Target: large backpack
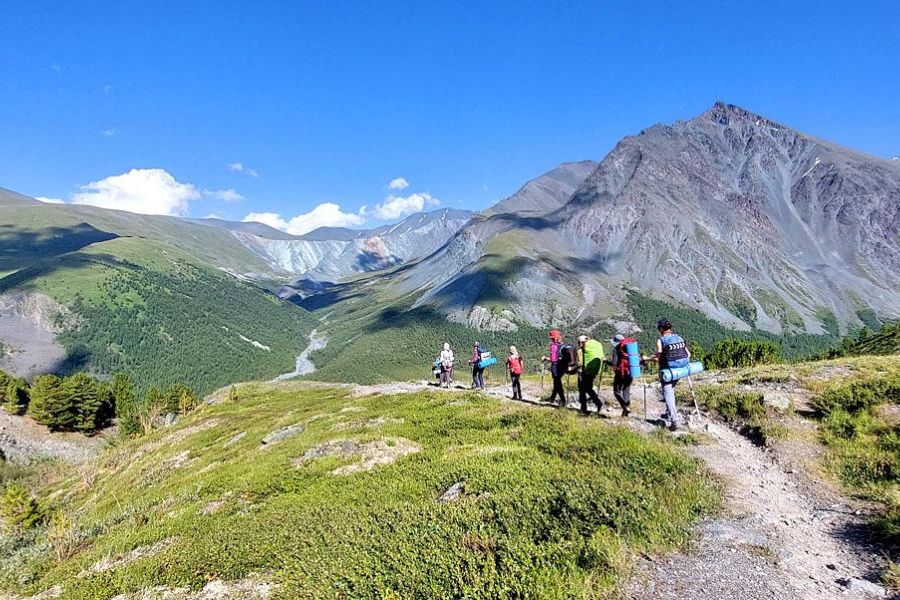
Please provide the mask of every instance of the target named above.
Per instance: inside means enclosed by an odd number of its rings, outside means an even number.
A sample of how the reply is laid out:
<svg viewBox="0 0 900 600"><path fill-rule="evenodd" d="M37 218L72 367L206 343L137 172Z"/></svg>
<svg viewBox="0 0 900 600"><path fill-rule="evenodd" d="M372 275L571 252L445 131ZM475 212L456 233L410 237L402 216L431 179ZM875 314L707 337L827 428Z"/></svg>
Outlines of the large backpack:
<svg viewBox="0 0 900 600"><path fill-rule="evenodd" d="M559 348L557 363L557 367L560 372L566 372L571 373L577 370L577 363L576 352L574 346L570 344L562 344Z"/></svg>
<svg viewBox="0 0 900 600"><path fill-rule="evenodd" d="M523 371L523 360L520 354L515 357L510 357L508 360L509 370L510 374L515 375L521 375Z"/></svg>
<svg viewBox="0 0 900 600"><path fill-rule="evenodd" d="M604 352L603 344L597 340L589 339L585 344L583 351L583 363L582 365L583 373L590 376L596 376L600 371L605 357Z"/></svg>
<svg viewBox="0 0 900 600"><path fill-rule="evenodd" d="M495 365L497 361L490 351L485 347L481 347L479 357L478 363L477 364L478 368L486 368Z"/></svg>
<svg viewBox="0 0 900 600"><path fill-rule="evenodd" d="M616 370L617 370L619 374L625 376L630 374L630 366L629 357L626 346L627 344L636 342L635 338L625 338L617 344L615 350L618 355L618 362Z"/></svg>

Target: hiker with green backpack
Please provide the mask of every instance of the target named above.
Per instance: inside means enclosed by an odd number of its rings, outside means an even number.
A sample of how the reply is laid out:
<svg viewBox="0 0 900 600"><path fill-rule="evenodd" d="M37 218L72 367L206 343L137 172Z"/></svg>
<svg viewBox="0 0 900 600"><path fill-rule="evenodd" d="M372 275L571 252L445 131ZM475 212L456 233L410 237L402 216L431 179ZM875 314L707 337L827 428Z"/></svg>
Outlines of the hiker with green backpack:
<svg viewBox="0 0 900 600"><path fill-rule="evenodd" d="M594 388L594 382L597 376L601 372L604 362L604 351L602 343L582 334L578 339L577 363L579 399L581 413L585 415L589 414L587 404L589 398L596 404L598 417L602 408L602 402Z"/></svg>

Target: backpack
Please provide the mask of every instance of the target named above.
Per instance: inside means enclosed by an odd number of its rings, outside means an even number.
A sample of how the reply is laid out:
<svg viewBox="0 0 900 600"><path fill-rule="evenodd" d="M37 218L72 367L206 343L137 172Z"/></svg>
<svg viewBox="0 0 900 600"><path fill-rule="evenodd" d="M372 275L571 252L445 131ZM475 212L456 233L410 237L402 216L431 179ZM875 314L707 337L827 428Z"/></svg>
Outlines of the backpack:
<svg viewBox="0 0 900 600"><path fill-rule="evenodd" d="M508 360L509 370L510 374L515 375L521 375L523 371L523 360L520 354L519 356L515 357L516 358L510 357Z"/></svg>
<svg viewBox="0 0 900 600"><path fill-rule="evenodd" d="M582 366L584 374L594 376L599 372L602 366L605 355L602 343L590 338L585 344L583 351L583 362Z"/></svg>
<svg viewBox="0 0 900 600"><path fill-rule="evenodd" d="M615 350L618 354L618 364L616 369L621 376L630 375L630 364L626 344L634 343L637 341L633 338L625 338L617 344Z"/></svg>
<svg viewBox="0 0 900 600"><path fill-rule="evenodd" d="M577 360L574 346L570 344L562 344L559 348L557 363L557 368L562 372L574 372L577 368Z"/></svg>
<svg viewBox="0 0 900 600"><path fill-rule="evenodd" d="M477 364L478 368L486 368L495 365L497 361L493 356L491 352L485 347L481 347L479 357Z"/></svg>

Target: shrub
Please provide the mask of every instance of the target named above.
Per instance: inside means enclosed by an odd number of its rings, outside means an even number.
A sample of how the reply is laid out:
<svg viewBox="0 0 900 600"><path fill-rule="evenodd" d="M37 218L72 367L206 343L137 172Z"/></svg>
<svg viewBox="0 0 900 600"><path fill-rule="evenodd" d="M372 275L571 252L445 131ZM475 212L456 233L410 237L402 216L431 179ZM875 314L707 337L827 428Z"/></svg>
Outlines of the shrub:
<svg viewBox="0 0 900 600"><path fill-rule="evenodd" d="M32 390L32 396L28 411L29 416L53 430L73 430L75 425L75 414L72 397L68 390L64 388L62 379L54 375L42 375L35 378Z"/></svg>
<svg viewBox="0 0 900 600"><path fill-rule="evenodd" d="M717 343L706 359L707 367L712 368L744 367L774 363L781 360L781 351L779 346L773 342L748 341L732 338L728 338Z"/></svg>
<svg viewBox="0 0 900 600"><path fill-rule="evenodd" d="M0 514L6 524L15 534L20 535L38 525L43 518L37 502L25 486L17 483L11 483L7 488L0 501Z"/></svg>
<svg viewBox="0 0 900 600"><path fill-rule="evenodd" d="M826 416L839 408L851 414L855 414L884 403L900 403L900 376L896 376L854 382L835 388L826 391L813 400L812 405L821 415Z"/></svg>

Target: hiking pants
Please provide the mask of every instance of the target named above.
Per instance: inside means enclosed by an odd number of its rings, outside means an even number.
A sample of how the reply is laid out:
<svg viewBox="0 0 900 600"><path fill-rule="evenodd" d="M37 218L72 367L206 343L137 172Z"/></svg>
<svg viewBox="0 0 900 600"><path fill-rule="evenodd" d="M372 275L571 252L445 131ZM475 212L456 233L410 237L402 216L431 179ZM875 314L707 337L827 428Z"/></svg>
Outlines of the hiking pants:
<svg viewBox="0 0 900 600"><path fill-rule="evenodd" d="M441 386L446 385L449 389L450 385L452 371L452 368L442 368L441 373Z"/></svg>
<svg viewBox="0 0 900 600"><path fill-rule="evenodd" d="M482 390L485 388L484 381L484 368L480 368L476 366L473 366L473 373L472 375L474 388Z"/></svg>
<svg viewBox="0 0 900 600"><path fill-rule="evenodd" d="M666 405L670 423L676 426L679 424L679 419L675 399L675 386L678 380L670 382L663 382L660 376L660 380L663 398Z"/></svg>
<svg viewBox="0 0 900 600"><path fill-rule="evenodd" d="M559 369L556 363L551 363L551 374L553 382L553 387L550 399L551 402L558 397L558 405L563 409L567 404L567 400L565 395L565 391L563 386L562 379L565 374L561 369Z"/></svg>
<svg viewBox="0 0 900 600"><path fill-rule="evenodd" d="M589 397L597 406L598 414L602 407L602 403L594 388L594 382L596 375L578 374L578 386L580 407L583 414L588 414L587 403Z"/></svg>
<svg viewBox="0 0 900 600"><path fill-rule="evenodd" d="M513 398L517 400L522 400L522 391L520 379L520 374L510 374L512 388Z"/></svg>
<svg viewBox="0 0 900 600"><path fill-rule="evenodd" d="M613 389L614 395L623 410L628 408L630 405L630 392L633 379L629 374L623 374L615 371L613 381Z"/></svg>

